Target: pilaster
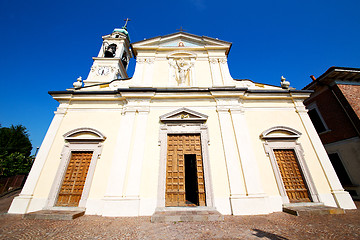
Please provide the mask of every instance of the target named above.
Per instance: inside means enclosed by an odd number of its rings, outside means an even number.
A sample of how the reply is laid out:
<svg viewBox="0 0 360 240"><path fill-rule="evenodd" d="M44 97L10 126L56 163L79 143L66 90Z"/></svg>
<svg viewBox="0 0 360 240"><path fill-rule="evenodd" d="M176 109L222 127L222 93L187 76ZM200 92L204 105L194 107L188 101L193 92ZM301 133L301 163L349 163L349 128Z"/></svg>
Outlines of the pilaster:
<svg viewBox="0 0 360 240"><path fill-rule="evenodd" d="M147 123L149 111L150 110L145 108L138 111L137 120L134 138L134 143L136 144L133 149L132 156L131 164L129 174L125 197L128 198L140 198L140 184L143 160L144 159L144 155L146 136Z"/></svg>
<svg viewBox="0 0 360 240"><path fill-rule="evenodd" d="M330 161L325 149L307 113L307 111L301 100L294 100L294 103L297 114L298 113L303 125L312 144L314 150L322 167L325 176L327 180L333 196L335 200L337 206L344 209L356 209L356 207L350 196L348 192L344 191L342 186ZM329 206L333 202L325 202L325 199L319 199Z"/></svg>
<svg viewBox="0 0 360 240"><path fill-rule="evenodd" d="M132 79L134 82L134 86L140 86L142 84L143 80L143 74L144 70L145 62L142 58L138 58L136 61L136 64L134 74L132 78Z"/></svg>
<svg viewBox="0 0 360 240"><path fill-rule="evenodd" d="M218 60L217 58L210 58L209 60L210 64L210 68L213 81L213 85L214 87L223 86L223 85L221 77L221 73L219 65Z"/></svg>
<svg viewBox="0 0 360 240"><path fill-rule="evenodd" d="M124 193L123 192L127 166L132 133L133 131L134 122L136 110L134 109L125 109L118 132L118 136L112 162L112 166L110 175L108 180L108 184L105 196L104 197L105 202L104 205L104 211L103 215L107 216L111 216L112 212L111 205L108 205L108 203L114 200L122 198Z"/></svg>
<svg viewBox="0 0 360 240"><path fill-rule="evenodd" d="M227 86L235 86L234 82L230 74L230 73L227 62L227 58L219 58L219 63L222 77L224 85Z"/></svg>
<svg viewBox="0 0 360 240"><path fill-rule="evenodd" d="M255 157L253 148L251 143L252 143L250 136L248 132L248 126L245 119L244 110L240 108L231 108L230 111L234 128L236 139L237 145L239 152L242 167L246 186L247 194L248 195L260 196L264 196L264 191L261 185L258 165Z"/></svg>
<svg viewBox="0 0 360 240"><path fill-rule="evenodd" d="M219 106L218 105L217 109L221 131L222 141L224 150L225 158L229 179L230 194L230 198L235 197L246 196L246 191L242 171L240 164L240 161L235 140L235 135L234 137L232 126L230 113L228 108Z"/></svg>
<svg viewBox="0 0 360 240"><path fill-rule="evenodd" d="M104 201L103 216L138 216L140 208L140 194L141 174L145 147L146 131L150 100L154 93L144 93L142 97L138 95L132 96L131 94L121 93L127 100L127 104L124 108L124 114L118 134L117 145L113 160L111 173L108 181L108 185ZM133 141L134 147L130 148Z"/></svg>
<svg viewBox="0 0 360 240"><path fill-rule="evenodd" d="M22 214L27 213L30 206L37 183L39 179L46 160L59 128L66 112L68 105L67 103L62 103L58 108L48 130L42 143L36 158L22 190L19 196L14 198L12 203L8 212L14 214Z"/></svg>

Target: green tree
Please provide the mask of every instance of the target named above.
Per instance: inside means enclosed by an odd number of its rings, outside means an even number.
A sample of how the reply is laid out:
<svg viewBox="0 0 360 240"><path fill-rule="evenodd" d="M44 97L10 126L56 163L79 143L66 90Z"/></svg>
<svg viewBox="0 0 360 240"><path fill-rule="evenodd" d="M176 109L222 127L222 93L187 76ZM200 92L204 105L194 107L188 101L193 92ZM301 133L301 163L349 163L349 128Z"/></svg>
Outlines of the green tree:
<svg viewBox="0 0 360 240"><path fill-rule="evenodd" d="M32 158L30 157L25 157L22 153L16 152L14 153L9 154L11 155L0 155L0 176L3 177L9 177L11 176L27 174L30 170L32 165Z"/></svg>
<svg viewBox="0 0 360 240"><path fill-rule="evenodd" d="M13 125L9 128L0 126L0 177L6 177L21 174L27 174L30 170L32 164L32 160L30 156L32 147L27 131L25 127L21 125L13 126Z"/></svg>
<svg viewBox="0 0 360 240"><path fill-rule="evenodd" d="M21 125L12 126L10 128L4 127L0 128L0 154L4 154L6 152L9 154L17 152L21 153L26 157L30 156L32 148L31 141L30 143L29 136L25 127Z"/></svg>

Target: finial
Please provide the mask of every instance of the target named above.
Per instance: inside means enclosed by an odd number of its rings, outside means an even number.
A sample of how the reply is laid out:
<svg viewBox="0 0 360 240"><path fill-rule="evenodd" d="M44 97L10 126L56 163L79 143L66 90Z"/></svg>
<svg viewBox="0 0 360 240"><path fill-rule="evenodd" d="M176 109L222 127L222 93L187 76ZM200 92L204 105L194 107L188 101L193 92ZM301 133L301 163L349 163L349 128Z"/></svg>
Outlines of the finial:
<svg viewBox="0 0 360 240"><path fill-rule="evenodd" d="M284 89L288 89L290 85L290 82L285 80L287 79L283 76L281 76L281 87Z"/></svg>
<svg viewBox="0 0 360 240"><path fill-rule="evenodd" d="M74 88L77 89L81 88L82 86L82 78L80 75L78 79L77 77L77 81L73 83Z"/></svg>
<svg viewBox="0 0 360 240"><path fill-rule="evenodd" d="M128 21L132 21L128 18L126 18L125 20L124 18L125 24L122 28L126 29L127 31L127 27Z"/></svg>

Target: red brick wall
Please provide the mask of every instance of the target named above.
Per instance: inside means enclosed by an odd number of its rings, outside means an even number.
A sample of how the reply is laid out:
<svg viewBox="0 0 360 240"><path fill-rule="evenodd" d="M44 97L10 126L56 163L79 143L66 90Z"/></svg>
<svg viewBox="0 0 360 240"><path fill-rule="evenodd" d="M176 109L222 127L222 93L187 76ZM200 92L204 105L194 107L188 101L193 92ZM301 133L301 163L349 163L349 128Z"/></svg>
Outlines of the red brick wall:
<svg viewBox="0 0 360 240"><path fill-rule="evenodd" d="M338 86L342 93L344 95L348 102L349 103L359 119L360 119L360 85L343 85L339 84Z"/></svg>
<svg viewBox="0 0 360 240"><path fill-rule="evenodd" d="M336 99L330 89L326 89L325 91L314 97L311 97L304 102L306 106L310 104L315 101L319 111L321 114L327 126L331 131L320 134L319 135L323 143L326 144L357 136L356 132L354 128L349 119Z"/></svg>

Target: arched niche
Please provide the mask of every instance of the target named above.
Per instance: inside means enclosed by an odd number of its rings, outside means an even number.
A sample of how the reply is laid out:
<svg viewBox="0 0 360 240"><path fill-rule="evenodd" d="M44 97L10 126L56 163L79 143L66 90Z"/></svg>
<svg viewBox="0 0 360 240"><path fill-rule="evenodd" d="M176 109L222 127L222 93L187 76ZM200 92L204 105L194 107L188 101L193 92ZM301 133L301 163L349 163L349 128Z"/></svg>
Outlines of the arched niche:
<svg viewBox="0 0 360 240"><path fill-rule="evenodd" d="M197 55L188 51L184 51L175 51L167 55L169 66L169 86L179 86L183 87L196 86L195 71L194 71Z"/></svg>

